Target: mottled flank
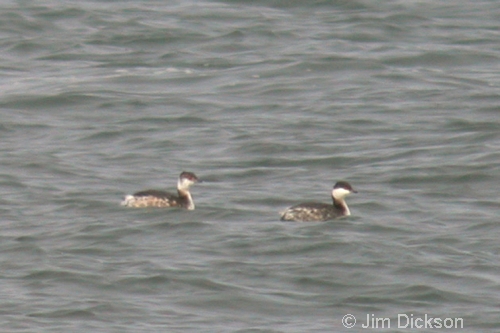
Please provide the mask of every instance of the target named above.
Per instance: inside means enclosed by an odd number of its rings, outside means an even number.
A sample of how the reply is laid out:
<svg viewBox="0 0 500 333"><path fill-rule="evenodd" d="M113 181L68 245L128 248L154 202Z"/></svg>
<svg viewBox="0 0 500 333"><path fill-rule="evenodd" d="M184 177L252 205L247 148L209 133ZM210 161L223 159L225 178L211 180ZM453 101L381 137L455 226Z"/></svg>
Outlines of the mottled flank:
<svg viewBox="0 0 500 333"><path fill-rule="evenodd" d="M160 197L151 195L141 196L136 195L127 195L121 205L129 207L139 208L150 207L179 207L181 206L177 200L171 198L165 197Z"/></svg>
<svg viewBox="0 0 500 333"><path fill-rule="evenodd" d="M317 203L304 203L289 208L282 213L281 220L284 221L295 221L302 222L321 221L325 221L333 219L344 216L343 211L339 209L332 205Z"/></svg>

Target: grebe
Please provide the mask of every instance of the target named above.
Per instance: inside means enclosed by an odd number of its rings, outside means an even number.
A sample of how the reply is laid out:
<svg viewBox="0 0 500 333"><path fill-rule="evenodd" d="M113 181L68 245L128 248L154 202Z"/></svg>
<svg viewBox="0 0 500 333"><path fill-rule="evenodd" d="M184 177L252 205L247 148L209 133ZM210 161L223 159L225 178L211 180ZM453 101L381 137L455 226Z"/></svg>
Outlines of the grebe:
<svg viewBox="0 0 500 333"><path fill-rule="evenodd" d="M190 186L197 182L201 182L194 173L184 171L180 174L177 185L178 196L167 192L156 190L147 190L136 193L132 195L127 195L121 203L122 206L139 208L146 207L178 207L190 210L194 210L195 206L191 195L189 191Z"/></svg>
<svg viewBox="0 0 500 333"><path fill-rule="evenodd" d="M304 203L293 206L282 212L281 221L297 221L301 222L318 221L325 221L344 216L350 216L350 211L344 199L348 195L352 193L357 193L347 181L340 181L335 184L331 193L333 201L333 205L321 203Z"/></svg>

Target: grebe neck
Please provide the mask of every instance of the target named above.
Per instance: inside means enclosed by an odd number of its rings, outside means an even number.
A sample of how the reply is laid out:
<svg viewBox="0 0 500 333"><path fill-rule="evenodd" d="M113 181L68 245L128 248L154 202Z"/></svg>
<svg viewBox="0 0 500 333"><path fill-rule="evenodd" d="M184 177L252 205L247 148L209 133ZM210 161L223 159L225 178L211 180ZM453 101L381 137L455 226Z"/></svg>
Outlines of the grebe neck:
<svg viewBox="0 0 500 333"><path fill-rule="evenodd" d="M345 201L345 197L351 193L351 191L343 188L342 187L336 188L335 188L335 186L331 193L333 202L333 206L341 210L342 210L344 216L348 216L350 215L350 211Z"/></svg>
<svg viewBox="0 0 500 333"><path fill-rule="evenodd" d="M351 214L348 206L343 198L338 198L332 197L333 201L333 206L342 211L344 216L350 216Z"/></svg>
<svg viewBox="0 0 500 333"><path fill-rule="evenodd" d="M189 210L194 210L195 208L194 202L190 193L188 189L180 189L179 187L178 191L178 195L181 200L185 202L185 208Z"/></svg>

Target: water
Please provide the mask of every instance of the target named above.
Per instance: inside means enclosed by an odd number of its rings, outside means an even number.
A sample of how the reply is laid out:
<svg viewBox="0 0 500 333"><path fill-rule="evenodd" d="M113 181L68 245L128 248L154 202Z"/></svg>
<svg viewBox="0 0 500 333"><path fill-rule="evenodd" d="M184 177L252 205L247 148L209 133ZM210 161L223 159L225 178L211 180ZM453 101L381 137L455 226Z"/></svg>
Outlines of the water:
<svg viewBox="0 0 500 333"><path fill-rule="evenodd" d="M383 319L386 331L410 331L409 320L428 317L462 319L464 328L447 331L498 331L500 325L498 193L499 175L500 11L495 1L241 1L188 1L96 2L87 0L72 4L61 1L7 1L0 6L1 47L0 204L2 227L0 234L0 327L3 332L348 332L379 329L366 326L366 317ZM196 211L124 209L118 205L124 194L148 188L173 189L181 170L193 171L206 182L193 187ZM329 201L331 186L339 179L349 180L360 193L348 197L352 217L324 223L280 223L278 211L302 201ZM345 328L341 320L348 313L358 318L354 329ZM421 332L438 330L433 327L412 327Z"/></svg>

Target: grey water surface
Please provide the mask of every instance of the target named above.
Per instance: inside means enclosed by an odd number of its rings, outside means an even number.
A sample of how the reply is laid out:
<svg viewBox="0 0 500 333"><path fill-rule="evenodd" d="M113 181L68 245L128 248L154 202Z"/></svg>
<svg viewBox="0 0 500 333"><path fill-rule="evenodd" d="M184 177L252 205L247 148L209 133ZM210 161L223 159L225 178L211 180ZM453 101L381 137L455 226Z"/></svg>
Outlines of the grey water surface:
<svg viewBox="0 0 500 333"><path fill-rule="evenodd" d="M0 332L281 332L438 331L437 321L425 322L425 317L438 318L452 332L498 332L500 327L500 9L497 1L392 0L314 1L48 1L4 1L0 6ZM191 188L197 210L127 209L119 205L124 195L148 188L175 190L176 178L182 170L195 172L204 182ZM348 180L360 193L348 197L351 217L323 223L279 222L279 211L303 201L331 202L330 189L337 180Z"/></svg>

